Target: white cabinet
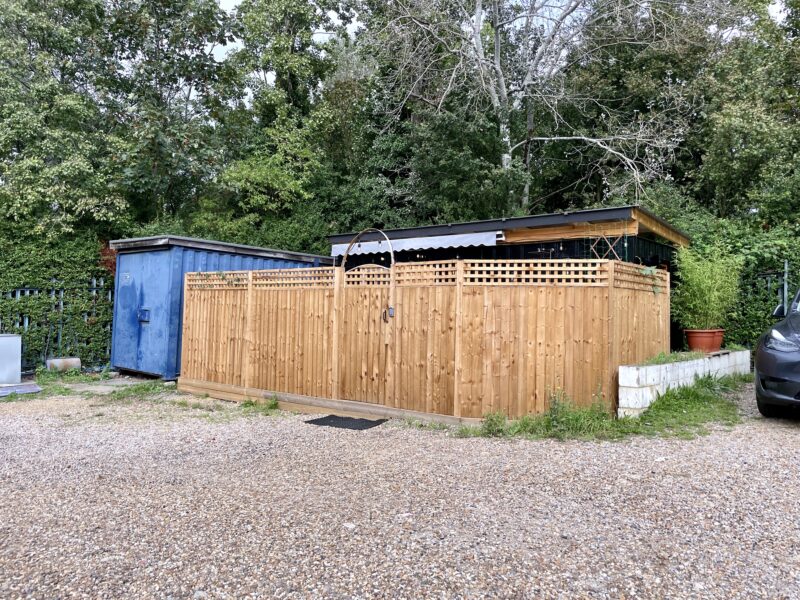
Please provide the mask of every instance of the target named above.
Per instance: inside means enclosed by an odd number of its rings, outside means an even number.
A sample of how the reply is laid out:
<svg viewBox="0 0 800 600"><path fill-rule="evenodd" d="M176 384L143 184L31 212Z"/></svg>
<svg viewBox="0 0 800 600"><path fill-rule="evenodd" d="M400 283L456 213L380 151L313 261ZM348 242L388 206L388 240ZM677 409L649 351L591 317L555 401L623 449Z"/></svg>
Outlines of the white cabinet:
<svg viewBox="0 0 800 600"><path fill-rule="evenodd" d="M0 385L9 384L19 384L21 381L21 336L14 334L0 334Z"/></svg>

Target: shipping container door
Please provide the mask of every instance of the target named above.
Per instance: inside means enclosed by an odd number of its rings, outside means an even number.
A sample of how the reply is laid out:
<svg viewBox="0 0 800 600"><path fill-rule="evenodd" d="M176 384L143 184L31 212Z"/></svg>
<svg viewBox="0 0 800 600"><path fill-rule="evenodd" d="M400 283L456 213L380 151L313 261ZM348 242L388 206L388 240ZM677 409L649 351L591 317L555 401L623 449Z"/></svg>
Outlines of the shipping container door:
<svg viewBox="0 0 800 600"><path fill-rule="evenodd" d="M167 359L169 328L170 272L169 250L164 251L133 253L121 255L117 279L118 283L114 329L114 367L159 375L163 374Z"/></svg>

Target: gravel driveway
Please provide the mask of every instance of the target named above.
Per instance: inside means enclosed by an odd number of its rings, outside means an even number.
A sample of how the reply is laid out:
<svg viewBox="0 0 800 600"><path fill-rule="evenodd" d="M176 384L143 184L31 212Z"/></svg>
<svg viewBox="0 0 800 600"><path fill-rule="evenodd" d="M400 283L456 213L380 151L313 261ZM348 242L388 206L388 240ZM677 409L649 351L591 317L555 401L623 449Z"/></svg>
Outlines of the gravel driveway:
<svg viewBox="0 0 800 600"><path fill-rule="evenodd" d="M614 443L457 439L443 432L423 431L392 422L361 433L307 425L308 415L242 416L240 409L220 403L213 412L165 403L114 404L87 398L58 398L0 404L0 597L373 597L672 597L800 597L800 425L748 417L742 425L690 441L641 438Z"/></svg>

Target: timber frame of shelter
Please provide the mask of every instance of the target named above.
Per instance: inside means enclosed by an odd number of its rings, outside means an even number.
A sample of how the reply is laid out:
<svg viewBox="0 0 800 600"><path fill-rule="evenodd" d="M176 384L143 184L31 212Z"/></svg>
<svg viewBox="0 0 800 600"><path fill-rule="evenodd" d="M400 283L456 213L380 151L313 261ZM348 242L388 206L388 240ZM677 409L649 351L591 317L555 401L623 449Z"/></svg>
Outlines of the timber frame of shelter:
<svg viewBox="0 0 800 600"><path fill-rule="evenodd" d="M476 260L551 259L608 259L671 269L673 253L676 247L689 245L690 240L685 234L640 206L623 206L506 218L395 229L365 231L358 235L358 244L351 246L355 233L338 234L329 237L332 255L338 265L346 250L349 254L347 265L382 264L459 259Z"/></svg>
<svg viewBox="0 0 800 600"><path fill-rule="evenodd" d="M600 401L611 411L615 409L618 367L670 350L670 285L667 271L616 260L456 260L395 264L390 267L363 265L346 271L341 267L284 270L186 274L181 375L178 384L181 390L229 400L261 399L277 396L284 407L303 411L378 416L420 416L450 422L477 419L498 410L513 418L545 411L553 394L564 393L578 406Z"/></svg>

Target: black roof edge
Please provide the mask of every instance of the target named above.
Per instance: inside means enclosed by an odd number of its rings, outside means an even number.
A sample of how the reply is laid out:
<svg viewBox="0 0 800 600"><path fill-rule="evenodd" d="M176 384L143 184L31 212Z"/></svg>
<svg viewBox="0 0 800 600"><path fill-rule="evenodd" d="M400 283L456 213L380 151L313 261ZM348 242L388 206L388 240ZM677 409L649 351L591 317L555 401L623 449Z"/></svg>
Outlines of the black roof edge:
<svg viewBox="0 0 800 600"><path fill-rule="evenodd" d="M312 263L317 260L322 264L332 264L332 257L273 249L225 242L170 235L144 237L114 240L109 242L110 247L120 253L139 251L177 246L193 249L206 250L227 253Z"/></svg>
<svg viewBox="0 0 800 600"><path fill-rule="evenodd" d="M648 210L638 205L627 205L620 207L599 208L516 217L512 217L477 221L383 230L390 239L403 239L415 237L485 232L500 229L512 228L539 227L579 222L590 220L598 222L630 219L635 209L653 218L689 240L688 236ZM345 233L328 236L330 244L349 243L357 233ZM372 241L384 238L378 234L370 232L361 237L361 241Z"/></svg>
<svg viewBox="0 0 800 600"><path fill-rule="evenodd" d="M634 208L655 220L664 226L674 231L683 237L690 241L691 241L691 237L683 231L677 228L661 217L655 214L649 210L639 205L635 205L631 207Z"/></svg>

